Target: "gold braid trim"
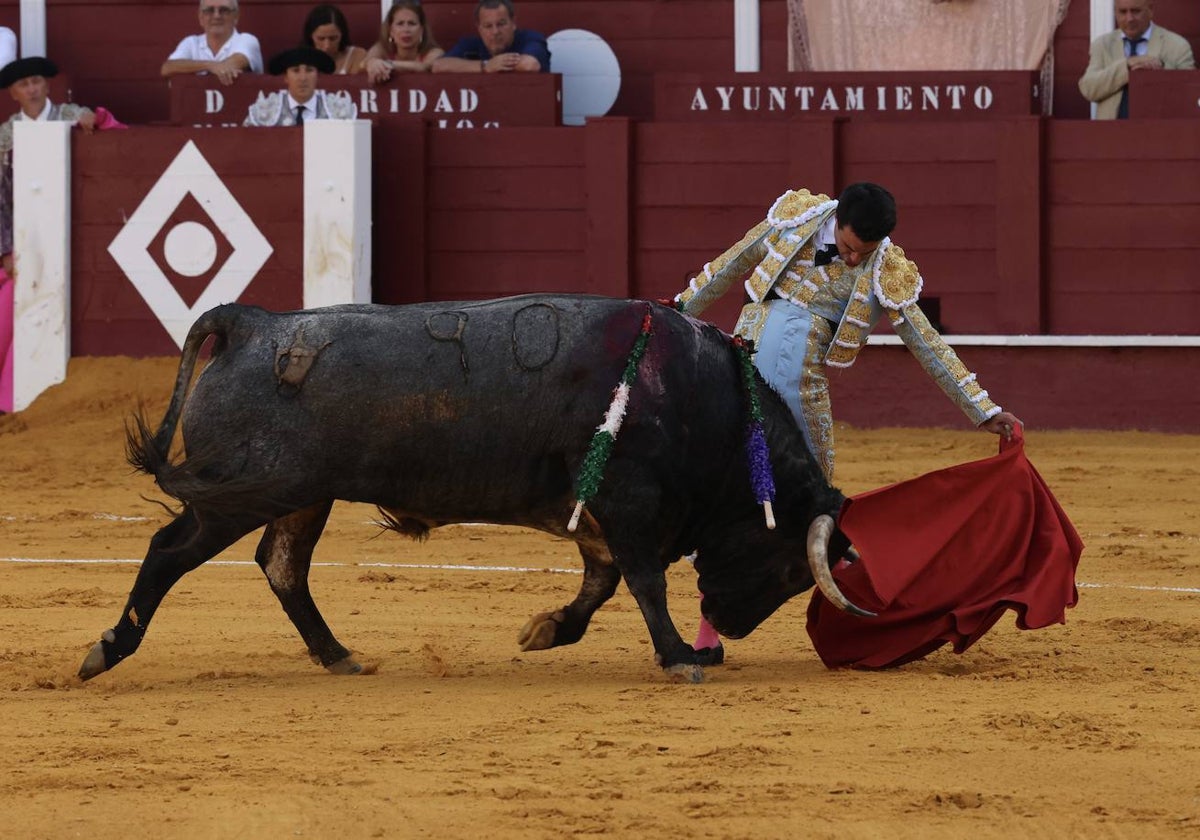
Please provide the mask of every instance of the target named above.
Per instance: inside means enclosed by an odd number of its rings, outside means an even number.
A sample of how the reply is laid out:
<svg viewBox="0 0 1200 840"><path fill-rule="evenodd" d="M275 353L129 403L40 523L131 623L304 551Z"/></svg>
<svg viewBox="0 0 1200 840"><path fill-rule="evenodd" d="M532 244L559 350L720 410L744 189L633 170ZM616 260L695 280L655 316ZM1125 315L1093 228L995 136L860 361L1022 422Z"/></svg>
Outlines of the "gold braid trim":
<svg viewBox="0 0 1200 840"><path fill-rule="evenodd" d="M767 254L749 277L746 284L746 291L752 300L762 301L773 287L783 297L803 305L810 301L815 289L809 293L807 299L802 303L798 296L800 279L793 278L788 292L780 291L786 278L791 274L798 274L797 270L811 268L815 251L814 241L817 230L828 216L823 203L812 203L804 213L808 217L802 224L785 227L777 226L766 236ZM773 220L769 214L768 223ZM779 206L778 201L772 212Z"/></svg>

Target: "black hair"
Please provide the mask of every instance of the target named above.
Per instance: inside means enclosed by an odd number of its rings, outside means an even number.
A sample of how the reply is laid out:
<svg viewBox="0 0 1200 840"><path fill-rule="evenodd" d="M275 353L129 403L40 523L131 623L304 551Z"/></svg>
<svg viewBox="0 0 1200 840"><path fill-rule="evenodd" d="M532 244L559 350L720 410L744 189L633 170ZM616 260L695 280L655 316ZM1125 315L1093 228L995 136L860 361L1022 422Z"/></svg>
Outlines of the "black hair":
<svg viewBox="0 0 1200 840"><path fill-rule="evenodd" d="M878 242L888 236L895 228L897 221L897 212L894 198L887 190L877 184L866 182L859 182L847 186L840 195L836 213L837 225L842 228L848 224L857 237L865 242Z"/></svg>
<svg viewBox="0 0 1200 840"><path fill-rule="evenodd" d="M510 19L515 19L515 12L511 0L479 0L476 7L475 14L475 20L478 22L481 10L503 8L507 10Z"/></svg>
<svg viewBox="0 0 1200 840"><path fill-rule="evenodd" d="M336 6L332 4L321 4L312 9L305 20L303 31L302 46L316 47L313 41L313 32L322 25L333 24L338 28L341 36L339 48L344 50L349 48L352 44L347 20L343 12Z"/></svg>

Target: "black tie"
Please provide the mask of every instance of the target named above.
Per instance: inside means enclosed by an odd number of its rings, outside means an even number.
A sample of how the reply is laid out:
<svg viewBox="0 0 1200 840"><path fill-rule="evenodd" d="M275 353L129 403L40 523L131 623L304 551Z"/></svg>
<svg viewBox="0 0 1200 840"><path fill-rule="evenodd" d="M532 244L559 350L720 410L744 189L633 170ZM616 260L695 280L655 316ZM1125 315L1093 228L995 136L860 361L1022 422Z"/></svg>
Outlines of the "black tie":
<svg viewBox="0 0 1200 840"><path fill-rule="evenodd" d="M834 258L838 253L836 244L826 244L816 251L814 258L814 266L822 266L830 264Z"/></svg>
<svg viewBox="0 0 1200 840"><path fill-rule="evenodd" d="M1128 84L1122 90L1121 98L1118 110L1118 119L1127 119L1129 115L1128 111L1129 107L1129 99ZM1140 37L1135 39L1124 38L1127 51L1127 57L1133 57L1137 55L1137 46L1147 40Z"/></svg>
<svg viewBox="0 0 1200 840"><path fill-rule="evenodd" d="M296 124L301 126L304 122L304 114L306 109L305 105L302 104L297 106L296 111Z"/></svg>

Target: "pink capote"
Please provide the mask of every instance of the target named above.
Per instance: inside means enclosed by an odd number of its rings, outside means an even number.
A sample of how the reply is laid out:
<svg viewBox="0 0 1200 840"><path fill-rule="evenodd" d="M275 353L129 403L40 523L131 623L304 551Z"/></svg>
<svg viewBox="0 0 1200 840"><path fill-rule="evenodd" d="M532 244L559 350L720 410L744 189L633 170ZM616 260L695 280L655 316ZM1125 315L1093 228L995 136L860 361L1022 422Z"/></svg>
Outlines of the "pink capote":
<svg viewBox="0 0 1200 840"><path fill-rule="evenodd" d="M1014 609L1020 629L1034 629L1065 621L1064 611L1078 601L1074 575L1084 544L1034 466L1026 459L1023 435L1018 427L1011 441L1001 440L998 456L948 468L846 500L838 523L861 554L860 563L839 565L832 573L840 589L856 605L879 613L876 618L861 618L841 612L816 590L809 605L807 629L820 658L829 667L887 668L919 659L948 643L960 654L991 628L1007 609Z"/></svg>
<svg viewBox="0 0 1200 840"><path fill-rule="evenodd" d="M104 107L97 107L94 112L95 114L95 130L127 129L128 126L116 119L114 115Z"/></svg>

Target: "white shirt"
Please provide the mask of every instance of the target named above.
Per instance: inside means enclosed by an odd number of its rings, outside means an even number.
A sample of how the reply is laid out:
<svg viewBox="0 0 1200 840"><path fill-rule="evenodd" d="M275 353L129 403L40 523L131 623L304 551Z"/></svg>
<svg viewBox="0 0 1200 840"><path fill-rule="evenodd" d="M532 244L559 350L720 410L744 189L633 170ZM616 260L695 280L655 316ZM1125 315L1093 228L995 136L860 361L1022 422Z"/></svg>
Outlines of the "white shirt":
<svg viewBox="0 0 1200 840"><path fill-rule="evenodd" d="M0 27L0 68L17 59L18 46L16 36L12 29L5 27Z"/></svg>
<svg viewBox="0 0 1200 840"><path fill-rule="evenodd" d="M827 220L817 233L815 238L816 246L816 250L821 250L824 246L836 244L836 212L827 219ZM840 255L835 255L834 259L840 259Z"/></svg>
<svg viewBox="0 0 1200 840"><path fill-rule="evenodd" d="M52 101L47 97L42 110L38 116L33 118L27 116L22 110L18 110L15 116L21 120L25 120L43 122L48 122L52 109Z"/></svg>
<svg viewBox="0 0 1200 840"><path fill-rule="evenodd" d="M224 61L236 53L246 57L250 65L250 72L263 73L263 63L259 41L255 36L235 30L231 36L215 55L209 48L205 34L192 35L184 38L166 60Z"/></svg>
<svg viewBox="0 0 1200 840"><path fill-rule="evenodd" d="M285 94L289 110L294 116L297 108L302 105L305 107L304 116L306 120L316 117L317 105L317 98L320 92L315 90L313 94L308 101L302 103L294 99L289 92Z"/></svg>

